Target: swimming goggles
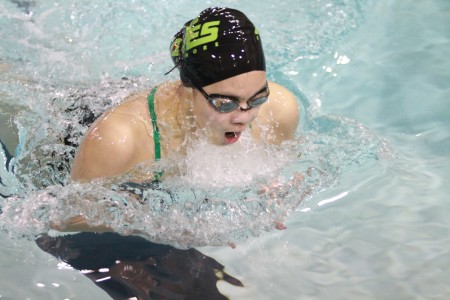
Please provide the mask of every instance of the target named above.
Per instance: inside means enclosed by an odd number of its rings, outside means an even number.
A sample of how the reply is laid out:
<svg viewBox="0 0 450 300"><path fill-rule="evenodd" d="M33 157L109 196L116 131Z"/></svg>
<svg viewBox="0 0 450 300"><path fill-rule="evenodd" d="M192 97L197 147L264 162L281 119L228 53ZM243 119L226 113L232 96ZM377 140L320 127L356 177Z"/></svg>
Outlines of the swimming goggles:
<svg viewBox="0 0 450 300"><path fill-rule="evenodd" d="M267 101L270 93L267 81L264 87L253 95L247 102L247 108L243 108L240 106L240 102L239 98L232 96L228 96L217 94L208 94L200 87L195 86L191 81L192 86L198 90L207 100L212 107L217 111L221 113L226 113L231 112L239 108L242 111L247 111L264 103Z"/></svg>

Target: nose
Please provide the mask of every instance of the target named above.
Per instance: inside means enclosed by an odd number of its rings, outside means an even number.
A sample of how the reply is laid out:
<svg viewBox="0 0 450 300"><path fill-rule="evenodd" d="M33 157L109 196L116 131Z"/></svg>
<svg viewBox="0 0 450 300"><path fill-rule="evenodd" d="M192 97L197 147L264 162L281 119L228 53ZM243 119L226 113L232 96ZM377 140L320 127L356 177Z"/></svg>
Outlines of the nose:
<svg viewBox="0 0 450 300"><path fill-rule="evenodd" d="M231 122L234 124L239 124L246 125L250 123L254 118L255 117L254 110L250 109L249 110L247 106L246 108L239 109L233 112L232 113Z"/></svg>

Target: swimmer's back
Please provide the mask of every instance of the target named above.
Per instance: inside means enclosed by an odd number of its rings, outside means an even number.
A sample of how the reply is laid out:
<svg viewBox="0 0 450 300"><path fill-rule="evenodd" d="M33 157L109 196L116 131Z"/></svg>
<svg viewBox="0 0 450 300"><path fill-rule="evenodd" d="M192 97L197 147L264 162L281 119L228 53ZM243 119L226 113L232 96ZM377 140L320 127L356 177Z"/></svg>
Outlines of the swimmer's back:
<svg viewBox="0 0 450 300"><path fill-rule="evenodd" d="M147 159L151 158L153 154L152 139L148 135L148 116L143 112L148 111L145 100L145 93L140 93L130 97L127 101L113 108L106 112L97 120L92 124L79 148L72 168L71 175L72 179L82 181L87 181L101 177L108 177L123 173L129 170L130 166Z"/></svg>
<svg viewBox="0 0 450 300"><path fill-rule="evenodd" d="M78 150L72 169L71 178L78 181L89 181L95 178L114 176L131 171L137 164L143 163L154 164L155 154L152 123L147 98L151 90L147 90L129 96L122 103L106 112L92 124ZM161 142L161 154L163 158L180 142L172 138L172 132L176 131L175 115L178 99L175 94L180 82L166 82L158 86L154 99L155 111L157 117L161 138L165 142Z"/></svg>

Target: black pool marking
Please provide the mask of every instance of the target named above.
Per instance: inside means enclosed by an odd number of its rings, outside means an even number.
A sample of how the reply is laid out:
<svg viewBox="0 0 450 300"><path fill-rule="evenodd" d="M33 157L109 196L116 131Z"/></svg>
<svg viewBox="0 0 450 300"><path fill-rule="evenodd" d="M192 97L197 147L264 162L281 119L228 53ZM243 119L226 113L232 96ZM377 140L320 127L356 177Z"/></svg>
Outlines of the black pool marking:
<svg viewBox="0 0 450 300"><path fill-rule="evenodd" d="M153 243L143 238L135 236L124 236L114 233L78 233L78 234L54 237L43 235L36 240L37 245L43 250L47 252L78 270L93 270L84 274L114 299L126 299L134 296L140 299L213 299L223 300L229 299L218 291L217 286L217 280L223 280L233 285L243 287L240 281L224 272L224 266L212 258L205 255L194 249L182 250L166 245Z"/></svg>

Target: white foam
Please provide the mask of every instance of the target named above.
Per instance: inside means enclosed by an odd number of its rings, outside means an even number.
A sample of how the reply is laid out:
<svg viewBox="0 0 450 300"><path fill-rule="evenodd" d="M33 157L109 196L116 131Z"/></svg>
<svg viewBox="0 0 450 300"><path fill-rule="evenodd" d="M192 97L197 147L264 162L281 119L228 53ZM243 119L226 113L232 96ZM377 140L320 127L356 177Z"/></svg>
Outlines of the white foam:
<svg viewBox="0 0 450 300"><path fill-rule="evenodd" d="M283 154L278 147L271 147L267 145L257 144L248 133L244 133L236 143L226 146L218 146L210 144L205 141L201 141L194 145L190 146L185 160L186 174L182 179L195 186L220 188L232 186L244 186L263 178L274 176L278 170L288 162L289 157Z"/></svg>

